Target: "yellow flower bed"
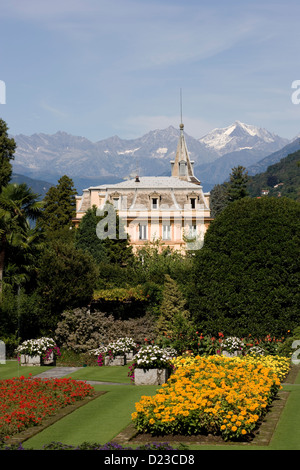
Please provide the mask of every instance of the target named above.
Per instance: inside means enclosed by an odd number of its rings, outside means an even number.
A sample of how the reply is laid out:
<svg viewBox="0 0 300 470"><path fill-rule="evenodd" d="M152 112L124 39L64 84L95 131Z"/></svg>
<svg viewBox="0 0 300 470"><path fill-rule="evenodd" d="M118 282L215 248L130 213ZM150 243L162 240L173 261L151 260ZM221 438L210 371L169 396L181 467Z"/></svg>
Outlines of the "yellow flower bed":
<svg viewBox="0 0 300 470"><path fill-rule="evenodd" d="M226 440L249 436L265 413L269 405L280 388L280 377L288 371L289 364L288 360L269 356L265 357L249 357L230 358L222 356L197 357L180 357L174 360L175 372L154 396L142 396L140 401L136 405L136 410L132 415L132 419L138 431L143 432L149 432L153 435L162 434L194 434L207 433L220 434Z"/></svg>

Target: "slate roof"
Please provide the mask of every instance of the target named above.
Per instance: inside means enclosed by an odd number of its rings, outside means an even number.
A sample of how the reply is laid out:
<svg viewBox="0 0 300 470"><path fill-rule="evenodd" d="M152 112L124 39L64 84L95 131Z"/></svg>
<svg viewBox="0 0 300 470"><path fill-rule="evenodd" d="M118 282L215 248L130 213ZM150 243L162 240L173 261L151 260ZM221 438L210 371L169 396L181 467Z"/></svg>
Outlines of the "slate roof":
<svg viewBox="0 0 300 470"><path fill-rule="evenodd" d="M119 183L113 184L102 185L89 188L90 189L97 190L116 189L165 189L163 188L169 189L173 188L184 189L191 189L196 190L202 189L202 186L188 181L181 180L175 177L161 177L163 176L155 177L151 176L149 177L139 177L139 181L134 179L123 181Z"/></svg>

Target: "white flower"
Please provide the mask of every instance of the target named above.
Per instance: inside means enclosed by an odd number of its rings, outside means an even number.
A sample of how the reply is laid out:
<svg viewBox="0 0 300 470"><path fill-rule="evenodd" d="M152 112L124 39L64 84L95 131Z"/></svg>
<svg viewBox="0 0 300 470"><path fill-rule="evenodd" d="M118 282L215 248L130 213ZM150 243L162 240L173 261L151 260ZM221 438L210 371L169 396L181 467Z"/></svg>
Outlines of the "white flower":
<svg viewBox="0 0 300 470"><path fill-rule="evenodd" d="M45 354L46 351L51 348L54 348L56 345L55 341L51 338L45 337L44 337L37 339L25 340L22 344L18 346L16 350L17 354L23 354L31 356L40 355Z"/></svg>

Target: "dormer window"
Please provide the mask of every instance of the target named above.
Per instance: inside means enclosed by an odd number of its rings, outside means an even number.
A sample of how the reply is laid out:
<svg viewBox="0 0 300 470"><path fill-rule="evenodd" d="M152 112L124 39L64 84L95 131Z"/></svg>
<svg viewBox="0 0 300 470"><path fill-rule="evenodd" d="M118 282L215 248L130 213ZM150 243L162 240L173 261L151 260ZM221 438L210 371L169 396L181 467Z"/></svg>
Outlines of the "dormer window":
<svg viewBox="0 0 300 470"><path fill-rule="evenodd" d="M193 191L187 195L188 205L189 203L189 208L193 210L197 208L197 202L199 199L199 197L196 192Z"/></svg>
<svg viewBox="0 0 300 470"><path fill-rule="evenodd" d="M158 209L158 198L154 197L152 199L152 209Z"/></svg>
<svg viewBox="0 0 300 470"><path fill-rule="evenodd" d="M186 176L186 174L187 166L185 161L181 161L179 164L179 176Z"/></svg>
<svg viewBox="0 0 300 470"><path fill-rule="evenodd" d="M118 210L119 208L120 199L116 197L114 198L113 199L113 205L115 210Z"/></svg>
<svg viewBox="0 0 300 470"><path fill-rule="evenodd" d="M159 209L159 205L161 197L160 194L155 191L150 194L149 193L149 197L151 204L151 209L153 210L157 210Z"/></svg>
<svg viewBox="0 0 300 470"><path fill-rule="evenodd" d="M113 205L113 206L116 211L120 209L121 198L121 194L119 192L115 191L114 192L110 194L110 201Z"/></svg>

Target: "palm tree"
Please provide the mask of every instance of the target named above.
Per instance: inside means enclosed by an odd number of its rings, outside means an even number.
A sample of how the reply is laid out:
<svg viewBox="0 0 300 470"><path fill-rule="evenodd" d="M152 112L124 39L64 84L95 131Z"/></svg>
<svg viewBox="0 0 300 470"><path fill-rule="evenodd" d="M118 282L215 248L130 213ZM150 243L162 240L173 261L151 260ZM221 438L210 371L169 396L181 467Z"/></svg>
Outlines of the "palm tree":
<svg viewBox="0 0 300 470"><path fill-rule="evenodd" d="M44 247L44 242L45 238L44 233L40 228L39 224L37 224L33 227L31 227L29 221L28 221L26 226L19 231L21 232L15 232L10 238L7 248L5 257L6 259L5 274L4 278L5 282L9 284L16 290L20 286L32 281L37 271L36 264L36 260L38 255Z"/></svg>
<svg viewBox="0 0 300 470"><path fill-rule="evenodd" d="M6 260L6 256L8 249L15 250L26 251L26 245L28 248L29 238L30 221L35 221L40 217L41 213L42 203L37 200L38 196L24 183L18 184L11 183L4 187L0 195L0 297L2 294L2 289L3 277Z"/></svg>

